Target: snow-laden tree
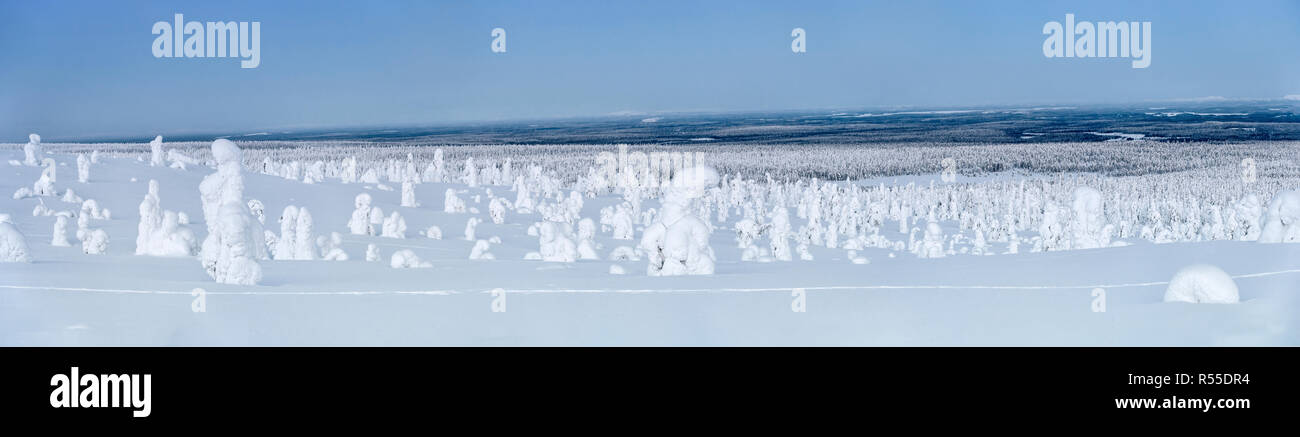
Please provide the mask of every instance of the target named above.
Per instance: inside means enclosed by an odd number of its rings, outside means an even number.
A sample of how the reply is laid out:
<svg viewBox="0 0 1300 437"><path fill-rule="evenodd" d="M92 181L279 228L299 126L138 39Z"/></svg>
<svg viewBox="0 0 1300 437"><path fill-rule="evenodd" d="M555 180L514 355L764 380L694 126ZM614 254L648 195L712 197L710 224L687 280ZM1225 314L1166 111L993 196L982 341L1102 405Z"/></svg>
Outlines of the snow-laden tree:
<svg viewBox="0 0 1300 437"><path fill-rule="evenodd" d="M165 166L164 153L162 146L163 141L162 136L157 136L149 144L151 153L150 166L157 167Z"/></svg>
<svg viewBox="0 0 1300 437"><path fill-rule="evenodd" d="M1293 243L1300 242L1300 191L1288 191L1277 194L1270 203L1267 209L1263 227L1258 241L1262 243Z"/></svg>
<svg viewBox="0 0 1300 437"><path fill-rule="evenodd" d="M370 217L372 208L371 203L371 196L366 193L360 193L354 199L354 204L355 208L348 222L350 232L354 235L374 235L374 229L371 223Z"/></svg>
<svg viewBox="0 0 1300 437"><path fill-rule="evenodd" d="M579 259L586 260L598 260L599 256L597 252L598 246L594 241L596 230L595 222L588 218L584 218L578 222L577 243L577 250L579 255Z"/></svg>
<svg viewBox="0 0 1300 437"><path fill-rule="evenodd" d="M316 161L309 165L308 165L303 173L303 184L315 184L323 181L325 177L324 172L324 162L320 161Z"/></svg>
<svg viewBox="0 0 1300 437"><path fill-rule="evenodd" d="M503 224L505 220L506 210L506 199L499 197L494 197L490 202L488 211L491 219L494 224Z"/></svg>
<svg viewBox="0 0 1300 437"><path fill-rule="evenodd" d="M466 203L462 199L458 197L455 190L449 187L445 192L444 201L444 213L462 213L466 212Z"/></svg>
<svg viewBox="0 0 1300 437"><path fill-rule="evenodd" d="M25 159L23 164L30 166L35 166L40 164L44 158L43 149L41 145L41 137L37 134L33 133L29 135L29 141L24 147Z"/></svg>
<svg viewBox="0 0 1300 437"><path fill-rule="evenodd" d="M460 178L462 183L472 188L479 186L478 170L474 161L473 157L466 158Z"/></svg>
<svg viewBox="0 0 1300 437"><path fill-rule="evenodd" d="M382 237L391 238L397 238L402 239L406 238L405 234L407 227L405 220L398 212L395 211L382 222Z"/></svg>
<svg viewBox="0 0 1300 437"><path fill-rule="evenodd" d="M357 161L355 156L351 156L343 160L339 176L342 183L349 184L357 182L358 176Z"/></svg>
<svg viewBox="0 0 1300 437"><path fill-rule="evenodd" d="M920 258L940 258L944 257L946 253L943 246L944 246L945 237L941 227L936 221L929 221L926 226L923 239L918 243L916 255Z"/></svg>
<svg viewBox="0 0 1300 437"><path fill-rule="evenodd" d="M106 253L109 241L109 235L104 229L94 229L86 233L82 241L83 253L93 255Z"/></svg>
<svg viewBox="0 0 1300 437"><path fill-rule="evenodd" d="M53 159L45 158L40 161L44 168L39 179L33 184L32 195L37 196L55 196L56 192L54 185L57 179L57 164Z"/></svg>
<svg viewBox="0 0 1300 437"><path fill-rule="evenodd" d="M1074 249L1089 249L1109 247L1113 226L1106 224L1102 194L1095 189L1089 187L1082 186L1075 188L1073 206L1074 218L1071 224L1072 241L1070 246Z"/></svg>
<svg viewBox="0 0 1300 437"><path fill-rule="evenodd" d="M31 262L32 260L28 246L23 235L13 224L8 214L0 214L0 262Z"/></svg>
<svg viewBox="0 0 1300 437"><path fill-rule="evenodd" d="M1251 194L1244 197L1234 205L1232 210L1234 218L1233 222L1238 230L1238 239L1245 241L1255 241L1260 238L1261 226L1261 222L1263 215L1263 207L1258 195Z"/></svg>
<svg viewBox="0 0 1300 437"><path fill-rule="evenodd" d="M442 231L438 226L434 225L429 227L426 231L426 237L431 239L438 240L442 240Z"/></svg>
<svg viewBox="0 0 1300 437"><path fill-rule="evenodd" d="M539 238L539 258L544 261L553 262L575 262L578 258L577 246L570 234L569 230L565 224L558 222L546 221L538 228Z"/></svg>
<svg viewBox="0 0 1300 437"><path fill-rule="evenodd" d="M203 242L200 257L201 263L210 276L219 283L245 285L254 285L261 280L262 271L257 261L266 257L263 232L259 223L252 217L243 197L244 184L241 172L242 158L241 150L231 141L219 138L210 146L217 170L203 179L199 186L205 222L209 233Z"/></svg>
<svg viewBox="0 0 1300 437"><path fill-rule="evenodd" d="M53 231L51 245L57 247L70 247L71 245L67 235L68 219L68 213L60 213L56 216L56 220L53 227Z"/></svg>
<svg viewBox="0 0 1300 437"><path fill-rule="evenodd" d="M272 251L272 257L276 260L295 260L297 239L296 231L298 222L298 208L293 205L287 205L283 211L279 219L281 232Z"/></svg>
<svg viewBox="0 0 1300 437"><path fill-rule="evenodd" d="M682 170L674 175L662 200L660 217L647 228L639 245L650 256L646 274L651 276L706 275L714 273L715 259L713 251L709 244L710 229L704 219L694 215L696 199L704 196L707 189L717 185L720 179L716 171L706 166L698 166Z"/></svg>
<svg viewBox="0 0 1300 437"><path fill-rule="evenodd" d="M477 240L471 250L469 257L470 260L494 260L495 256L488 251L490 248L490 243L486 240Z"/></svg>
<svg viewBox="0 0 1300 437"><path fill-rule="evenodd" d="M476 231L477 227L481 222L482 220L476 217L470 217L467 221L464 231L464 239L468 241L474 241L477 239L476 235Z"/></svg>
<svg viewBox="0 0 1300 437"><path fill-rule="evenodd" d="M619 240L629 240L633 239L635 229L634 220L628 203L624 202L616 205L611 219L612 233L613 238Z"/></svg>
<svg viewBox="0 0 1300 437"><path fill-rule="evenodd" d="M414 188L415 182L412 180L406 180L402 182L401 199L401 206L414 208L420 206L416 199Z"/></svg>
<svg viewBox="0 0 1300 437"><path fill-rule="evenodd" d="M197 249L197 241L192 231L181 225L179 215L175 212L163 210L161 206L158 181L150 180L147 192L138 209L140 220L138 226L135 254L140 255L174 257L193 256Z"/></svg>
<svg viewBox="0 0 1300 437"><path fill-rule="evenodd" d="M295 241L294 248L294 260L313 260L316 258L315 247L315 240L313 236L313 219L311 214L305 206L298 209L296 227L294 230Z"/></svg>
<svg viewBox="0 0 1300 437"><path fill-rule="evenodd" d="M788 209L783 206L775 206L769 218L770 224L767 232L769 239L769 251L774 260L781 261L790 261L794 258L790 245L789 239L791 232L791 226Z"/></svg>
<svg viewBox="0 0 1300 437"><path fill-rule="evenodd" d="M76 160L78 175L78 182L83 183L89 182L90 166L90 161L85 154L78 154Z"/></svg>

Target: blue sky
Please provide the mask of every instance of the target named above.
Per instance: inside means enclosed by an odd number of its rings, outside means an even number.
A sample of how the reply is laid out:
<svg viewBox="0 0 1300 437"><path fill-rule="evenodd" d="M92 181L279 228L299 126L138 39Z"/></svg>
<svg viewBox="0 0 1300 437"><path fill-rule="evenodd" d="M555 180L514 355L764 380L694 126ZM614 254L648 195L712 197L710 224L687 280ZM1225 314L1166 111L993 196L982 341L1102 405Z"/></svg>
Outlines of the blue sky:
<svg viewBox="0 0 1300 437"><path fill-rule="evenodd" d="M746 111L862 108L902 105L927 107L988 105L1122 103L1202 97L1271 98L1300 93L1300 2L1283 0L1217 1L794 1L718 0L694 1L240 1L56 1L0 0L0 142L21 142L30 131L51 139L125 135L213 132L246 133L272 130L598 116L621 112ZM242 70L234 59L155 59L151 53L153 22L170 20L175 12L198 21L261 21L261 67ZM1088 21L1152 21L1153 57L1149 69L1134 69L1120 59L1047 59L1041 53L1046 21L1064 21L1066 12ZM807 54L790 53L790 31L797 26L807 30ZM493 27L507 29L507 54L490 52Z"/></svg>

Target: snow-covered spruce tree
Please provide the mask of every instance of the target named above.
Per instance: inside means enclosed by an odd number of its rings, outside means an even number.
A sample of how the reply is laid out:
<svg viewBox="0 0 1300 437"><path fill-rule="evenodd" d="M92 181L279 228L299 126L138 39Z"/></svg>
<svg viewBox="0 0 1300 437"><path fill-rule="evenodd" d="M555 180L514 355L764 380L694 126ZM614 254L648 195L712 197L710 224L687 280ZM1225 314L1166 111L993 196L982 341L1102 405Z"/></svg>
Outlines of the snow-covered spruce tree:
<svg viewBox="0 0 1300 437"><path fill-rule="evenodd" d="M139 218L135 255L146 255L150 254L155 233L162 227L162 212L159 194L159 183L155 180L150 180L148 184L148 191L138 208Z"/></svg>
<svg viewBox="0 0 1300 437"><path fill-rule="evenodd" d="M68 219L69 213L62 212L56 215L56 219L53 230L51 245L57 247L70 247L71 244L67 236Z"/></svg>
<svg viewBox="0 0 1300 437"><path fill-rule="evenodd" d="M163 140L161 136L157 136L149 143L151 154L150 166L157 167L165 166L164 155L162 144Z"/></svg>
<svg viewBox="0 0 1300 437"><path fill-rule="evenodd" d="M24 147L25 159L23 164L30 166L36 166L40 164L44 158L43 149L41 145L41 137L37 134L33 133L29 135L29 141Z"/></svg>
<svg viewBox="0 0 1300 437"><path fill-rule="evenodd" d="M378 247L375 244L371 243L367 245L367 248L365 254L365 260L368 262L380 261L381 257Z"/></svg>
<svg viewBox="0 0 1300 437"><path fill-rule="evenodd" d="M106 231L102 229L95 229L86 233L82 241L82 247L85 254L97 255L106 253L109 241L109 237Z"/></svg>
<svg viewBox="0 0 1300 437"><path fill-rule="evenodd" d="M340 172L340 179L342 183L349 184L357 182L358 176L356 156L351 156L344 159L342 165Z"/></svg>
<svg viewBox="0 0 1300 437"><path fill-rule="evenodd" d="M1082 186L1075 188L1073 206L1074 218L1071 224L1072 241L1070 246L1074 249L1089 249L1109 247L1113 226L1106 224L1102 196L1100 192L1092 188Z"/></svg>
<svg viewBox="0 0 1300 437"><path fill-rule="evenodd" d="M568 228L562 222L546 221L538 228L539 238L539 258L544 261L551 262L575 262L578 258L577 245L570 236Z"/></svg>
<svg viewBox="0 0 1300 437"><path fill-rule="evenodd" d="M371 223L370 217L372 208L371 203L371 196L366 193L361 193L356 196L354 200L355 209L348 223L351 234L356 235L374 235L374 229Z"/></svg>
<svg viewBox="0 0 1300 437"><path fill-rule="evenodd" d="M770 226L767 231L769 238L769 249L772 257L778 261L791 261L793 256L789 240L791 227L788 210L785 206L775 206L770 217Z"/></svg>
<svg viewBox="0 0 1300 437"><path fill-rule="evenodd" d="M54 160L49 158L44 158L41 162L44 168L39 179L33 184L32 195L37 196L56 196L56 191L53 184L56 182L57 166Z"/></svg>
<svg viewBox="0 0 1300 437"><path fill-rule="evenodd" d="M923 240L917 245L917 256L920 258L940 258L944 257L946 253L943 246L945 237L941 227L936 221L929 221L926 226Z"/></svg>
<svg viewBox="0 0 1300 437"><path fill-rule="evenodd" d="M481 219L474 217L470 217L467 221L466 226L464 230L464 236L465 240L470 241L476 241L476 231L477 225L481 223Z"/></svg>
<svg viewBox="0 0 1300 437"><path fill-rule="evenodd" d="M612 226L612 238L620 240L629 240L633 239L635 228L630 206L626 201L616 206L611 218Z"/></svg>
<svg viewBox="0 0 1300 437"><path fill-rule="evenodd" d="M1070 241L1066 237L1064 229L1061 223L1060 208L1054 203L1048 203L1045 207L1039 228L1039 235L1040 239L1038 245L1034 251L1045 251L1068 250Z"/></svg>
<svg viewBox="0 0 1300 437"><path fill-rule="evenodd" d="M466 212L466 205L464 201L458 197L454 189L449 188L445 191L444 202L444 213L462 213Z"/></svg>
<svg viewBox="0 0 1300 437"><path fill-rule="evenodd" d="M290 205L285 207L279 219L281 232L279 237L277 238L271 254L274 260L293 260L296 253L297 236L296 232L298 221L298 209L295 205Z"/></svg>
<svg viewBox="0 0 1300 437"><path fill-rule="evenodd" d="M486 240L477 240L472 248L469 258L471 260L494 260L495 256L488 251L490 248L490 243Z"/></svg>
<svg viewBox="0 0 1300 437"><path fill-rule="evenodd" d="M472 188L479 186L478 170L474 162L473 157L470 157L466 159L460 178L462 183Z"/></svg>
<svg viewBox="0 0 1300 437"><path fill-rule="evenodd" d="M429 227L426 231L426 237L430 239L438 240L442 240L442 231L438 226L434 225Z"/></svg>
<svg viewBox="0 0 1300 437"><path fill-rule="evenodd" d="M579 255L579 259L586 260L598 260L599 256L597 252L598 246L594 241L596 230L595 222L588 218L584 218L578 222L577 245L577 250Z"/></svg>
<svg viewBox="0 0 1300 437"><path fill-rule="evenodd" d="M155 180L150 180L147 193L139 208L140 221L138 227L135 254L140 255L177 257L194 255L197 248L196 240L192 231L185 227L181 226L179 214L161 209L159 193L159 183ZM90 213L93 214L93 206Z"/></svg>
<svg viewBox="0 0 1300 437"><path fill-rule="evenodd" d="M505 220L506 210L506 199L499 197L494 197L489 204L489 216L494 224L503 224Z"/></svg>
<svg viewBox="0 0 1300 437"><path fill-rule="evenodd" d="M401 202L401 206L414 208L419 206L415 195L414 188L415 182L411 180L406 180L402 182Z"/></svg>
<svg viewBox="0 0 1300 437"><path fill-rule="evenodd" d="M0 262L31 262L32 258L24 237L13 224L8 214L0 214Z"/></svg>
<svg viewBox="0 0 1300 437"><path fill-rule="evenodd" d="M218 138L211 146L212 155L216 165L216 171L203 179L199 186L205 222L209 232L202 244L200 259L205 271L219 283L245 285L254 285L261 280L262 272L257 260L265 258L265 247L261 226L252 216L243 198L242 152L232 141Z"/></svg>
<svg viewBox="0 0 1300 437"><path fill-rule="evenodd" d="M315 241L312 235L313 231L313 220L310 212L306 207L298 208L296 228L294 230L295 241L294 248L294 260L313 260L316 258L315 249Z"/></svg>
<svg viewBox="0 0 1300 437"><path fill-rule="evenodd" d="M1245 241L1255 241L1259 239L1262 225L1263 209L1262 203L1257 195L1251 194L1246 196L1234 205L1232 211L1235 217L1234 221L1238 231L1238 239Z"/></svg>
<svg viewBox="0 0 1300 437"><path fill-rule="evenodd" d="M1279 193L1269 204L1267 209L1263 227L1258 240L1261 243L1295 243L1300 242L1300 191L1288 191Z"/></svg>
<svg viewBox="0 0 1300 437"><path fill-rule="evenodd" d="M674 175L662 200L661 212L657 220L647 228L639 245L650 256L646 274L651 276L706 275L715 273L715 258L709 243L710 228L704 220L694 215L695 200L704 196L707 189L717 185L720 179L716 171L707 166L698 166L682 170Z"/></svg>
<svg viewBox="0 0 1300 437"><path fill-rule="evenodd" d="M90 162L85 154L78 154L76 160L78 175L78 182L83 183L89 182Z"/></svg>
<svg viewBox="0 0 1300 437"><path fill-rule="evenodd" d="M398 212L394 211L390 216L383 220L382 227L382 237L404 239L407 228L405 220Z"/></svg>

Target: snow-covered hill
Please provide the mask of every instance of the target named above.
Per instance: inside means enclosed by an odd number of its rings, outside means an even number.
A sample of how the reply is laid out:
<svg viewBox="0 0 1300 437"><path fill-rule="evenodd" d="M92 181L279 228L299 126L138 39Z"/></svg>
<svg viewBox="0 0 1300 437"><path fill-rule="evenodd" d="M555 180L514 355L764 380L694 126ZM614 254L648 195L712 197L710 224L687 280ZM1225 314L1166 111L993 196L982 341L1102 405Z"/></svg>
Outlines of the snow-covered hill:
<svg viewBox="0 0 1300 437"><path fill-rule="evenodd" d="M113 153L114 146L43 146L56 176L40 183L48 168L29 164L22 148L0 148L0 210L21 235L31 262L0 262L0 345L975 345L1300 345L1295 314L1300 307L1300 245L1252 242L1287 205L1270 212L1270 202L1293 178L1206 192L1204 176L986 175L975 177L929 174L839 182L741 180L728 173L686 209L713 229L707 241L716 262L713 275L649 276L646 265L655 257L639 244L662 207L657 187L634 194L587 181L592 172L531 167L522 156L512 170L503 160L482 161L469 172L460 161L418 162L389 157L355 161L371 152L339 153L336 159L244 156L241 199L257 201L247 211L265 247L244 247L262 271L256 285L218 284L199 259L210 233L199 186L215 170L207 153ZM1194 263L1215 265L1233 276L1241 302L1230 304L1165 303L1164 294L1174 273ZM1203 191L1192 208L1179 195ZM68 246L54 245L61 220ZM103 149L103 157L68 152ZM358 207L360 193L370 198L367 208Z"/></svg>

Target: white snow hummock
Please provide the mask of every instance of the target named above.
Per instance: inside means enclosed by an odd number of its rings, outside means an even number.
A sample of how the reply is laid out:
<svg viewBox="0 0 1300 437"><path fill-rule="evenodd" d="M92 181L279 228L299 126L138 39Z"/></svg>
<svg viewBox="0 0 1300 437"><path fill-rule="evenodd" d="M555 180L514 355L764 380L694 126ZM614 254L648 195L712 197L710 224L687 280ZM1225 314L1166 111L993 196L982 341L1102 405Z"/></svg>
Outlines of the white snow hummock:
<svg viewBox="0 0 1300 437"><path fill-rule="evenodd" d="M1293 243L1300 242L1300 191L1289 191L1280 193L1271 201L1267 209L1263 228L1257 241L1263 243Z"/></svg>
<svg viewBox="0 0 1300 437"><path fill-rule="evenodd" d="M422 261L412 250L407 249L403 249L394 252L390 259L390 267L395 268L432 268L432 263Z"/></svg>
<svg viewBox="0 0 1300 437"><path fill-rule="evenodd" d="M1239 291L1233 279L1225 272L1217 267L1204 264L1199 264L1186 267L1178 271L1171 280L1164 296L1164 302L1215 303L1239 303Z"/></svg>
<svg viewBox="0 0 1300 437"><path fill-rule="evenodd" d="M260 225L252 216L243 198L244 182L241 173L242 152L234 143L225 139L217 139L211 146L212 154L216 164L216 171L203 179L199 186L205 222L209 232L202 244L200 259L204 268L219 284L254 285L261 280L262 271L257 261L266 257L263 231Z"/></svg>

